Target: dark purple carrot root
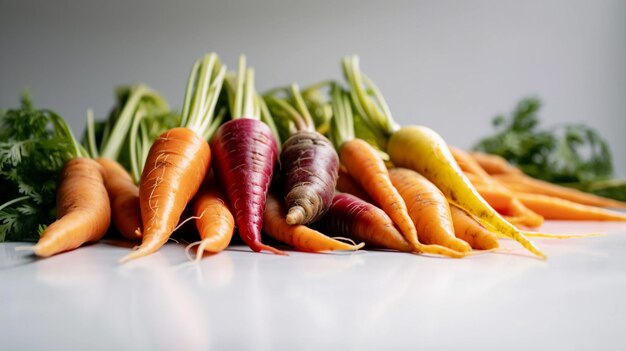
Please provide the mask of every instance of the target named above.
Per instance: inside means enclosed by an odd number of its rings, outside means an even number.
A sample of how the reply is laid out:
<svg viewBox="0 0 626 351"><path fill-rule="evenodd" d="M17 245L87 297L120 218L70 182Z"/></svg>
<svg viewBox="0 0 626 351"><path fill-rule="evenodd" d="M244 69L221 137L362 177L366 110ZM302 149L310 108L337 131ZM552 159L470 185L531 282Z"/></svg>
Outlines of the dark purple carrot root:
<svg viewBox="0 0 626 351"><path fill-rule="evenodd" d="M277 148L275 139L269 127L261 121L247 118L240 118L225 123L218 129L211 142L214 169L225 189L231 209L235 217L235 221L241 237L248 246L255 252L266 250L276 254L284 254L283 252L261 242L261 231L267 193L277 156Z"/></svg>
<svg viewBox="0 0 626 351"><path fill-rule="evenodd" d="M397 229L391 219L381 209L354 196L349 194L342 193L340 194L335 194L327 213L313 226L320 231L331 236L339 236L348 237L357 241L362 241L369 245L406 252L412 252L413 248Z"/></svg>
<svg viewBox="0 0 626 351"><path fill-rule="evenodd" d="M324 215L331 203L338 175L339 160L336 152L329 140L319 133L314 131L299 131L291 136L284 144L280 157L280 163L285 183L286 203L288 211L286 220L289 225L299 224L308 224L316 221Z"/></svg>

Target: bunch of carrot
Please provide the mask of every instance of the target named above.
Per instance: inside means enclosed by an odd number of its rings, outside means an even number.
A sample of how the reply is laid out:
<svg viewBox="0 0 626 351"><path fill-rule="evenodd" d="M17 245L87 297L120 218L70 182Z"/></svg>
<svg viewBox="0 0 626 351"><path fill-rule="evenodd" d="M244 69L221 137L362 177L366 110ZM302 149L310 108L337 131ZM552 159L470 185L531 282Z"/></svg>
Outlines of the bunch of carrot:
<svg viewBox="0 0 626 351"><path fill-rule="evenodd" d="M301 91L297 84L275 89L261 97L255 89L254 73L242 55L236 71L230 73L215 54L206 55L194 64L188 79L181 116L175 123L157 123L151 134L146 132L148 120L142 102L156 105L163 114L170 110L164 100L145 86L137 86L129 93L120 114L109 123L110 132L98 146L93 120L88 118L87 151L76 144L75 158L67 163L61 175L57 201L58 221L49 226L33 249L38 256L49 256L104 237L111 219L123 237L142 243L124 258L124 262L156 252L185 221L194 220L198 234L196 258L226 249L236 229L243 240L253 251L266 251L281 255L285 252L263 242L262 233L299 250L312 252L361 249L364 245L398 251L461 258L476 250L491 250L499 248L498 237L512 238L538 257L546 257L528 237L549 236L520 230L540 226L545 219L626 220L626 215L598 207L626 208L626 204L567 189L529 178L499 158L449 147L438 134L424 126L400 126L392 119L390 109L376 85L360 71L358 57L345 58L342 65L347 85L336 82L322 83ZM129 147L126 169L120 162L120 149Z"/></svg>

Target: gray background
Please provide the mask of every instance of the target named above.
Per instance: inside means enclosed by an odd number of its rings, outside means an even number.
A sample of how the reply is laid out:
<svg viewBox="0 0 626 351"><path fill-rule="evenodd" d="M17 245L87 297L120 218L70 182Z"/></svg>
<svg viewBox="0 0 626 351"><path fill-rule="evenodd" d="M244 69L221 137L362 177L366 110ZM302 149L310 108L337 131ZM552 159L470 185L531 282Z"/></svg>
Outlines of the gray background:
<svg viewBox="0 0 626 351"><path fill-rule="evenodd" d="M361 55L363 70L376 81L389 101L395 118L403 123L419 123L433 127L451 143L467 148L480 137L491 131L490 120L497 113L510 111L519 99L532 93L544 98L543 121L549 125L565 122L585 122L597 128L611 143L618 173L626 175L625 139L626 125L626 1L409 1L245 1L12 1L0 0L0 107L15 106L23 88L30 88L38 105L55 109L68 119L76 131L82 130L86 108L93 107L97 116L105 116L113 102L113 89L116 85L142 81L162 92L174 107L180 107L186 78L192 62L205 52L216 51L231 68L240 53L247 53L250 64L256 68L258 89L263 89L296 81L304 85L323 79L340 77L339 62L343 55L357 53Z"/></svg>

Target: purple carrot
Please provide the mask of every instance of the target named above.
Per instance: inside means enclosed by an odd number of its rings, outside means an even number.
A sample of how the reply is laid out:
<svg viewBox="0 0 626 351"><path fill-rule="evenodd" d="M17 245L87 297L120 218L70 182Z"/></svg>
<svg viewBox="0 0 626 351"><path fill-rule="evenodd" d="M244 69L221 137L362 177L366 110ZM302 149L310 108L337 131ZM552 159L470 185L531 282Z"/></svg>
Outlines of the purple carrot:
<svg viewBox="0 0 626 351"><path fill-rule="evenodd" d="M277 146L275 138L270 128L264 123L259 120L261 113L252 106L258 106L257 96L254 90L253 73L251 69L245 69L245 59L241 57L237 82L235 88L230 81L227 87L235 97L231 106L231 115L233 119L219 127L210 144L213 155L213 167L223 185L241 237L252 250L256 252L266 250L276 254L285 253L261 242L261 233L267 193L273 173L273 169L277 159Z"/></svg>
<svg viewBox="0 0 626 351"><path fill-rule="evenodd" d="M320 219L328 209L333 197L338 175L339 159L334 147L328 139L316 131L314 123L297 85L292 83L290 101L273 96L267 97L271 108L279 114L286 115L293 124L291 135L284 144L280 156L281 173L284 182L285 201L287 208L286 222L291 225L300 224L310 224Z"/></svg>
<svg viewBox="0 0 626 351"><path fill-rule="evenodd" d="M315 228L328 235L329 234L348 237L358 241L362 241L369 245L406 252L413 251L412 247L403 237L387 214L379 208L352 195L351 194L335 194L331 204L326 214L315 224Z"/></svg>

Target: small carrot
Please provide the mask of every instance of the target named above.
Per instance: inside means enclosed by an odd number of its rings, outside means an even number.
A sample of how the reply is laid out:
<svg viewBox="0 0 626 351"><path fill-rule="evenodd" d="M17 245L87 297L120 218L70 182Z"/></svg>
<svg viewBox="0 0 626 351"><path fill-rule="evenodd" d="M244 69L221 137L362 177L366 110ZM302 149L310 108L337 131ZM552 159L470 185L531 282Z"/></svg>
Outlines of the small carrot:
<svg viewBox="0 0 626 351"><path fill-rule="evenodd" d="M139 201L139 188L133 182L128 172L118 163L112 159L102 158L95 159L104 168L104 185L109 196L113 223L119 232L124 238L135 241L141 240L141 233L142 223L140 206Z"/></svg>
<svg viewBox="0 0 626 351"><path fill-rule="evenodd" d="M32 248L37 256L46 257L65 251L74 249L85 243L96 241L103 237L109 227L111 212L107 192L103 183L103 169L97 162L88 158L78 157L68 161L61 172L59 186L57 190L57 220L46 228L38 242Z"/></svg>
<svg viewBox="0 0 626 351"><path fill-rule="evenodd" d="M450 203L451 218L452 218L455 234L458 238L463 240L469 244L473 249L482 250L487 250L494 249L499 247L497 236L488 230L477 221L470 215L455 205Z"/></svg>
<svg viewBox="0 0 626 351"><path fill-rule="evenodd" d="M495 175L494 178L513 191L539 194L564 199L584 205L613 208L626 209L626 203L602 197L571 188L568 188L533 178L523 174L503 174L501 175Z"/></svg>
<svg viewBox="0 0 626 351"><path fill-rule="evenodd" d="M210 166L211 152L206 139L211 134L213 113L220 93L226 70L219 62L216 54L210 54L197 61L194 65L190 74L184 100L181 126L163 132L150 148L140 180L139 193L143 230L142 242L140 246L121 260L123 262L153 253L165 244L176 227L186 206L199 189Z"/></svg>
<svg viewBox="0 0 626 351"><path fill-rule="evenodd" d="M516 192L516 195L525 206L538 213L547 219L574 220L616 221L626 221L626 214L601 208L581 204L555 197L537 194L525 193Z"/></svg>
<svg viewBox="0 0 626 351"><path fill-rule="evenodd" d="M411 170L399 168L393 168L389 170L390 178L394 186L398 191L407 205L409 214L417 230L419 241L428 244L438 244L459 252L468 252L472 249L469 244L458 238L455 235L448 202L439 189L421 175Z"/></svg>
<svg viewBox="0 0 626 351"><path fill-rule="evenodd" d="M267 198L266 207L264 212L263 231L270 236L275 239L303 251L312 252L337 251L339 250L354 251L363 247L364 243L353 245L345 243L329 237L304 225L290 225L286 222L285 211L285 207L276 195L270 191Z"/></svg>

